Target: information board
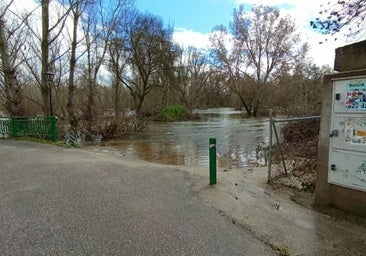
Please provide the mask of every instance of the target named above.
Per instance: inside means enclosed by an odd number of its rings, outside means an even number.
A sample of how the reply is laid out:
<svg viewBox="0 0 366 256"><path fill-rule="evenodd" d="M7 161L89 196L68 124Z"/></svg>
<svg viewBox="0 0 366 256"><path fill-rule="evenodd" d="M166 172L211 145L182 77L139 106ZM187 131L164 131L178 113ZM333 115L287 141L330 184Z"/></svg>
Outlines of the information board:
<svg viewBox="0 0 366 256"><path fill-rule="evenodd" d="M328 182L334 184L359 190L366 191L366 78L359 78L347 80L338 80L333 82L333 94L334 94L331 120L330 141L330 150L328 178Z"/></svg>

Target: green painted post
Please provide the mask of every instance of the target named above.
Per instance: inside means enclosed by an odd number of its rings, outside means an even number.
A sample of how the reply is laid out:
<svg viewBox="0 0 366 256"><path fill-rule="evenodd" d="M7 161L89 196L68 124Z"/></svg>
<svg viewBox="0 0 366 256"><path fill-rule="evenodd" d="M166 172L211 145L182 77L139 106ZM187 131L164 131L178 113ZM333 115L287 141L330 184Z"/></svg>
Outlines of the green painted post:
<svg viewBox="0 0 366 256"><path fill-rule="evenodd" d="M210 172L209 177L210 185L215 185L217 182L216 177L217 179L216 170L216 138L209 138L209 168Z"/></svg>
<svg viewBox="0 0 366 256"><path fill-rule="evenodd" d="M52 140L54 142L56 142L58 138L57 127L56 123L57 121L57 117L53 116L49 117L51 118L51 124Z"/></svg>
<svg viewBox="0 0 366 256"><path fill-rule="evenodd" d="M17 138L18 133L17 135L17 133L19 128L18 126L18 122L16 118L15 117L11 117L11 124L12 136L13 138Z"/></svg>

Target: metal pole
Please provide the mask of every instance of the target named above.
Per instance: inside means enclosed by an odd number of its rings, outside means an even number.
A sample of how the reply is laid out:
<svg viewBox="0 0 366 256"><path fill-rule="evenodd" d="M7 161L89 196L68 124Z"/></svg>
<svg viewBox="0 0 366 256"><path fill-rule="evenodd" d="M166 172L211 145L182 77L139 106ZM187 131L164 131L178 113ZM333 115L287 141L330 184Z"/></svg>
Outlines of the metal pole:
<svg viewBox="0 0 366 256"><path fill-rule="evenodd" d="M282 148L278 134L277 130L274 123L276 122L274 120L273 123L273 129L275 134L276 140L278 144L278 147L280 155L284 170L286 175L288 174L286 165L285 160L283 154Z"/></svg>
<svg viewBox="0 0 366 256"><path fill-rule="evenodd" d="M53 114L52 99L52 95L51 91L52 93L51 86L52 81L49 81L49 94L50 108L50 115L52 118Z"/></svg>
<svg viewBox="0 0 366 256"><path fill-rule="evenodd" d="M216 138L209 138L209 179L210 185L214 185L217 183L216 166Z"/></svg>
<svg viewBox="0 0 366 256"><path fill-rule="evenodd" d="M272 130L273 126L273 116L272 109L270 109L269 112L269 140L268 157L268 173L267 182L270 183L271 179L271 173L272 155L272 140L273 134Z"/></svg>

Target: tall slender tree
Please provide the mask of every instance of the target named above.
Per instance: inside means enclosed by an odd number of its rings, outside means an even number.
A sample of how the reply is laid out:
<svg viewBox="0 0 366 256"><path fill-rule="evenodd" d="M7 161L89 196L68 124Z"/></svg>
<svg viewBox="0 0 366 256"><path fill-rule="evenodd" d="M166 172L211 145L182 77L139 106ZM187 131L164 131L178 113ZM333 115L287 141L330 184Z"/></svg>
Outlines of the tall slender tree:
<svg viewBox="0 0 366 256"><path fill-rule="evenodd" d="M71 129L76 130L78 129L78 120L76 116L75 103L75 92L76 84L75 77L77 61L82 55L77 56L77 50L78 46L82 40L79 37L81 19L87 4L90 4L88 0L67 0L70 7L72 17L72 33L70 36L71 45L70 46L69 68L68 85L68 89L67 104L66 106L68 115L68 119Z"/></svg>
<svg viewBox="0 0 366 256"><path fill-rule="evenodd" d="M50 93L51 93L49 81L49 74L55 72L54 67L53 68L55 59L59 57L62 53L58 52L57 56L53 56L53 59L49 58L51 57L50 53L52 44L58 41L57 40L61 34L63 29L65 26L70 9L68 8L60 15L52 25L50 25L50 2L53 0L41 0L42 18L41 16L42 23L41 46L41 82L40 86L42 99L42 103L44 114L51 114L50 108L51 102Z"/></svg>
<svg viewBox="0 0 366 256"><path fill-rule="evenodd" d="M113 96L113 102L115 115L118 116L121 114L121 95L123 87L124 76L125 76L128 69L128 59L127 52L123 49L125 49L125 42L124 38L114 38L110 41L109 50L109 57L108 68L111 73L112 77L112 87L114 91Z"/></svg>
<svg viewBox="0 0 366 256"><path fill-rule="evenodd" d="M106 60L109 43L112 39L114 29L118 20L120 19L125 7L129 4L129 0L117 0L107 2L100 0L92 1L93 4L87 6L86 10L86 14L83 20L83 30L85 41L86 56L85 60L84 81L86 92L85 90L86 97L84 101L84 120L89 124L88 127L91 127L95 120L98 113L97 102L98 75L106 62Z"/></svg>

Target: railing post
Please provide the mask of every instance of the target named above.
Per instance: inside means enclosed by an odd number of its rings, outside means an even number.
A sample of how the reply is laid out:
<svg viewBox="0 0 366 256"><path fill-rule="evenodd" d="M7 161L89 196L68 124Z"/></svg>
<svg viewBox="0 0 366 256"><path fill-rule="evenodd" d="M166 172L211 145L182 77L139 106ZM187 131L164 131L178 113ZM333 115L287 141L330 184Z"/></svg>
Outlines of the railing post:
<svg viewBox="0 0 366 256"><path fill-rule="evenodd" d="M214 185L217 183L216 166L216 138L209 138L209 175L209 179L210 185Z"/></svg>
<svg viewBox="0 0 366 256"><path fill-rule="evenodd" d="M57 118L58 117L54 116L49 117L51 118L51 125L52 141L55 142L56 142L58 138L57 128L56 121L57 123Z"/></svg>
<svg viewBox="0 0 366 256"><path fill-rule="evenodd" d="M18 128L18 123L16 117L11 117L10 119L12 135L13 138L17 138L17 131L19 127Z"/></svg>

